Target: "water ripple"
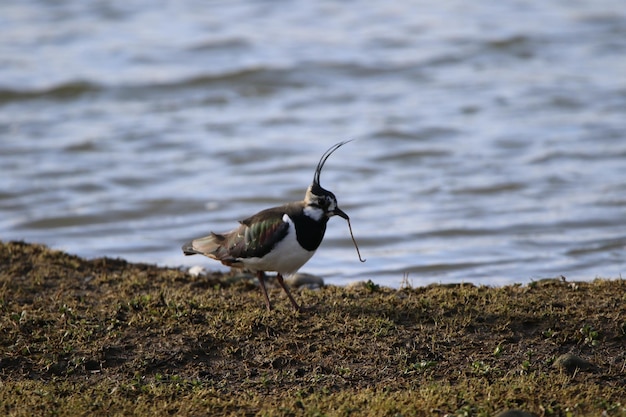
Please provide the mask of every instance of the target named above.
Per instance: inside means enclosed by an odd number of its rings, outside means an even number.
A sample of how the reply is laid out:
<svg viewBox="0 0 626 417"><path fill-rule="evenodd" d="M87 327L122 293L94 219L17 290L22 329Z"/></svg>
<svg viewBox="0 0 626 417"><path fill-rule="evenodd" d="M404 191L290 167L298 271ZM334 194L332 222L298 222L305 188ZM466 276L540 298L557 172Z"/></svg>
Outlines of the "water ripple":
<svg viewBox="0 0 626 417"><path fill-rule="evenodd" d="M492 285L562 275L572 279L618 276L625 271L626 193L626 89L625 85L626 16L617 0L573 4L531 1L523 5L501 2L471 4L458 0L433 4L416 14L414 4L373 1L363 8L329 3L221 2L204 14L201 2L171 2L158 9L145 0L124 4L72 1L57 3L31 0L0 4L5 44L0 50L0 166L4 178L0 187L0 237L41 242L85 256L120 256L136 261L187 266L211 261L181 256L179 245L191 237L234 228L238 221L264 208L303 198L319 156L336 141L357 138L330 158L322 175L323 185L335 193L349 215L366 263L357 262L346 224L331 218L323 245L303 270L321 275L334 284L365 278L396 287L406 275L416 284L468 281Z"/></svg>

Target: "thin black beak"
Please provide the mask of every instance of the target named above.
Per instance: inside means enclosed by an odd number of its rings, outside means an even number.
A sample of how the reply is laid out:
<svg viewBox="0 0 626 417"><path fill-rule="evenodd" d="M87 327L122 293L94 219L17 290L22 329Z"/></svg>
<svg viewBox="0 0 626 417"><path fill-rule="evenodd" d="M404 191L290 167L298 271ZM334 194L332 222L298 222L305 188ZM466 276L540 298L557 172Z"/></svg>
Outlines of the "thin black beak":
<svg viewBox="0 0 626 417"><path fill-rule="evenodd" d="M349 216L343 211L337 207L333 210L333 214L338 215L343 218L347 220L349 220Z"/></svg>

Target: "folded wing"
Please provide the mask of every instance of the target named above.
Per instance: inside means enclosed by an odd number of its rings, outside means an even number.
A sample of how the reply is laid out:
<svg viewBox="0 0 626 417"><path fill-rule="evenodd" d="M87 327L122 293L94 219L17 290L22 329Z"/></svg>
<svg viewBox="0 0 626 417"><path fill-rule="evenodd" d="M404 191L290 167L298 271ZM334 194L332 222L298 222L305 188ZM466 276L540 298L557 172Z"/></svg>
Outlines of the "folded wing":
<svg viewBox="0 0 626 417"><path fill-rule="evenodd" d="M285 237L289 230L289 223L283 220L284 212L276 211L271 209L262 212L241 222L238 228L230 232L222 234L212 233L210 235L187 242L182 248L185 255L201 254L220 261L225 265L236 266L244 259L255 257L259 258L269 253L276 243Z"/></svg>

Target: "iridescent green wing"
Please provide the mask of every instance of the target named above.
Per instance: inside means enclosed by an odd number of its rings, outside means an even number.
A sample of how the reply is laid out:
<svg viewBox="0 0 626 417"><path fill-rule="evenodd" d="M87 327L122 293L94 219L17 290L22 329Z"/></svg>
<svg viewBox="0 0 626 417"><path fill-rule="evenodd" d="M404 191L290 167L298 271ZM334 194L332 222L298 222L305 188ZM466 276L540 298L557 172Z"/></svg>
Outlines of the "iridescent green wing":
<svg viewBox="0 0 626 417"><path fill-rule="evenodd" d="M284 210L281 207L265 210L241 222L241 226L229 236L228 254L233 258L239 258L262 257L271 251L276 244L287 235L289 227L289 223L283 221Z"/></svg>

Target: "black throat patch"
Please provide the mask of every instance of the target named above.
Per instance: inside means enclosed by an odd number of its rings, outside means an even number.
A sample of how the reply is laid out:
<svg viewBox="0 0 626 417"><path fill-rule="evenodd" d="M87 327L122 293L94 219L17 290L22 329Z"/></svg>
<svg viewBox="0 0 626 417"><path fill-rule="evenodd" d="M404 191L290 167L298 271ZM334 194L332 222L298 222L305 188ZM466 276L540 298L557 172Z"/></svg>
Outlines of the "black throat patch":
<svg viewBox="0 0 626 417"><path fill-rule="evenodd" d="M297 241L306 251L313 251L318 248L322 241L325 233L328 217L324 216L318 221L315 220L309 217L302 212L295 214L290 213L289 216L291 217L295 227Z"/></svg>

